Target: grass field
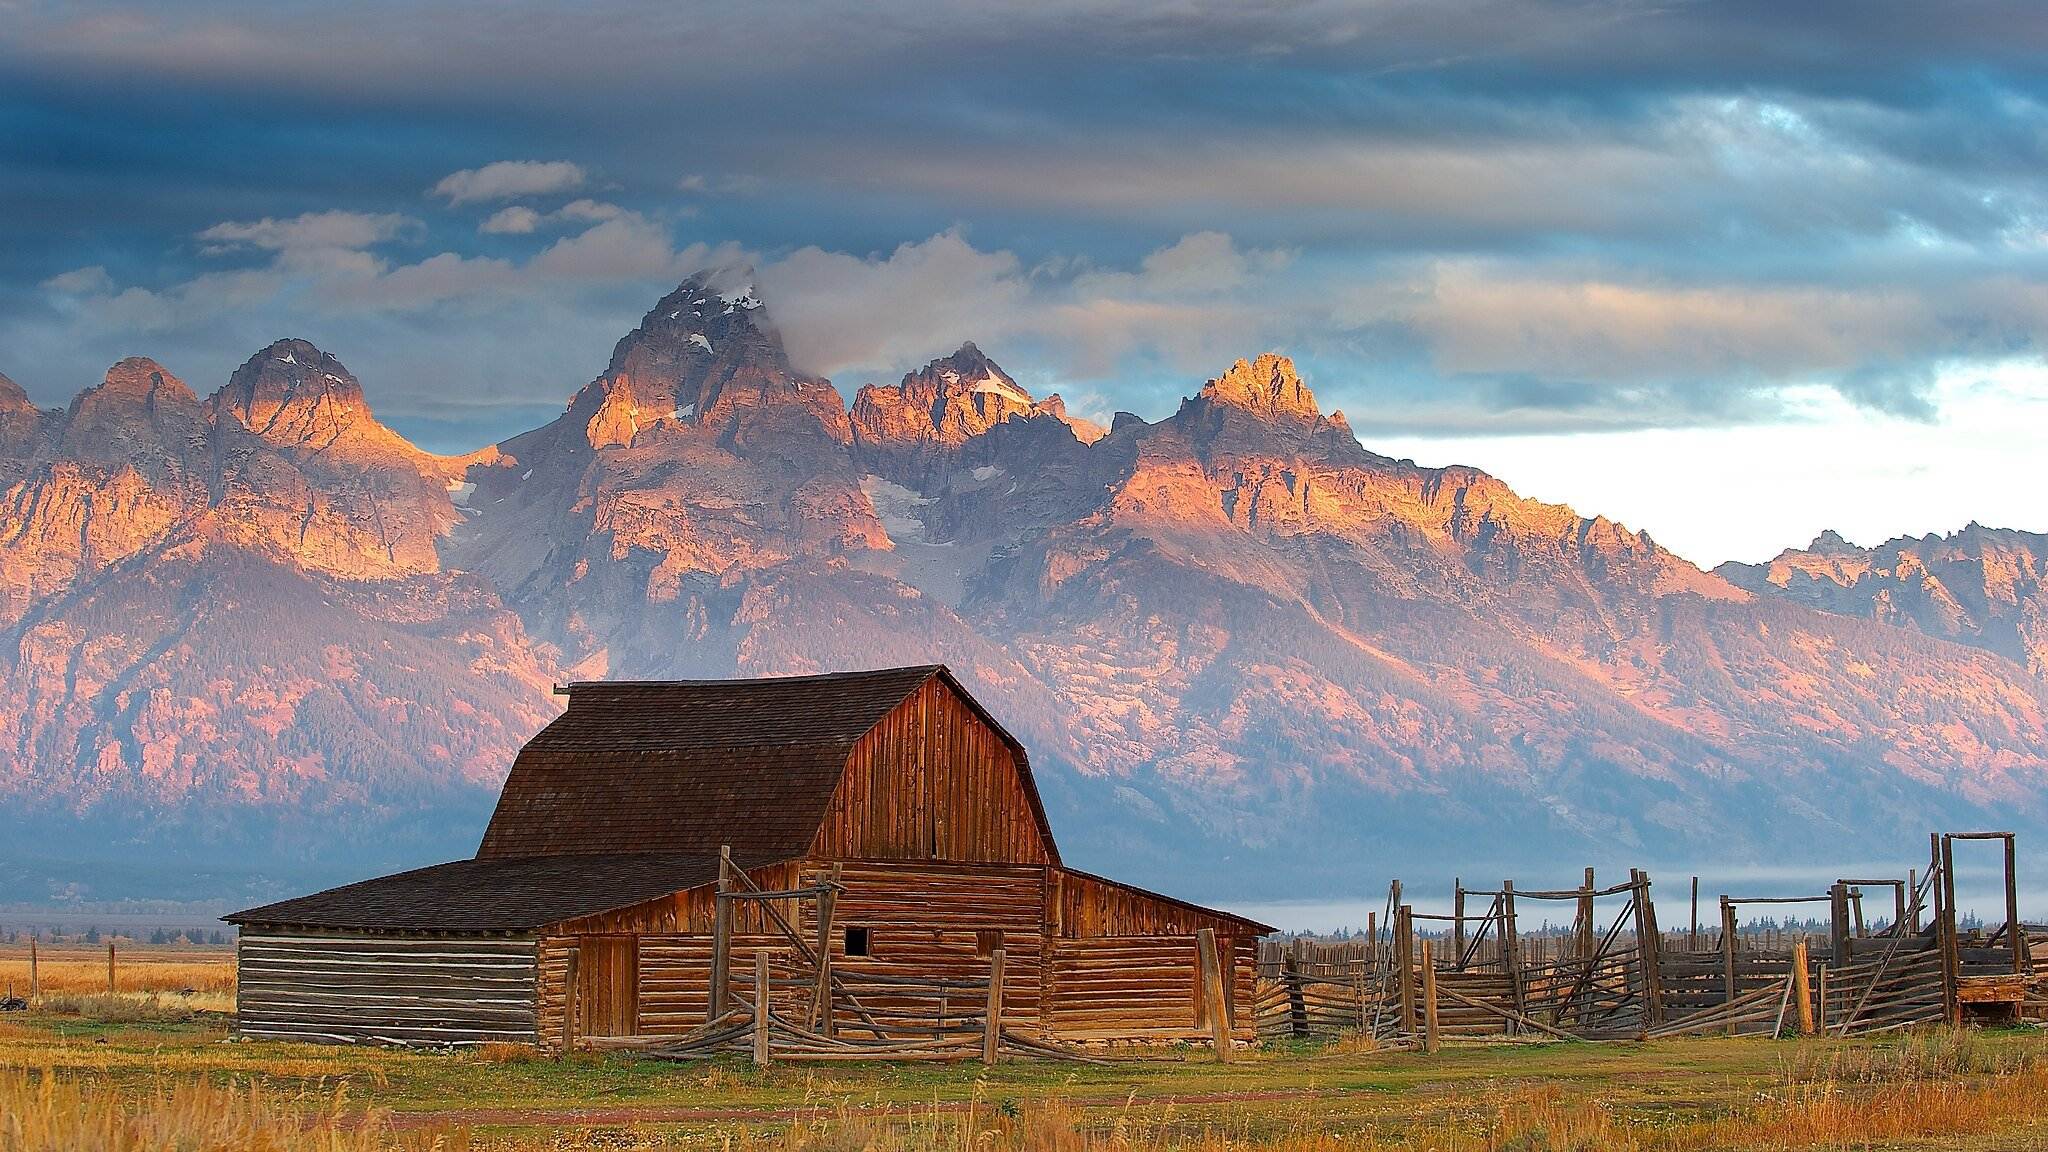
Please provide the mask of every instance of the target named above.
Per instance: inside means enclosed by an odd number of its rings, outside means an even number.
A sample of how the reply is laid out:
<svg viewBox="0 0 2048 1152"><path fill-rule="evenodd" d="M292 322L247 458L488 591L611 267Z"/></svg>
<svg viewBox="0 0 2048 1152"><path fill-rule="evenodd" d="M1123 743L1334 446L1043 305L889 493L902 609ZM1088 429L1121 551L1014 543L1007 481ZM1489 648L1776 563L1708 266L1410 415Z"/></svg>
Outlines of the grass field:
<svg viewBox="0 0 2048 1152"><path fill-rule="evenodd" d="M117 995L54 995L46 1010L0 1017L0 1152L147 1148L353 1151L372 1148L519 1149L694 1147L747 1152L919 1152L929 1149L1048 1152L1168 1148L1286 1152L1393 1149L1415 1152L1704 1152L1722 1149L2048 1149L2048 1039L2031 1032L1947 1033L1857 1041L1722 1039L1450 1049L1436 1057L1344 1047L1286 1049L1219 1066L1197 1051L1146 1063L850 1066L671 1064L589 1055L556 1062L510 1048L438 1054L230 1042L223 1014L190 1008L180 990L199 987L220 960L187 954L133 967L136 984Z"/></svg>

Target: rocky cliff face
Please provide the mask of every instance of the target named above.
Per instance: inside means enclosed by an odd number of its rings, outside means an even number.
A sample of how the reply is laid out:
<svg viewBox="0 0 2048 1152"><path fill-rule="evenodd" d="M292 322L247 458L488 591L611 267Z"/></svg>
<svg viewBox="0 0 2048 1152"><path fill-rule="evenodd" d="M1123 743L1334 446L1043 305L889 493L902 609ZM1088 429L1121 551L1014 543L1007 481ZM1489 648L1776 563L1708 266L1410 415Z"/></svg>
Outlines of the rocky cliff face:
<svg viewBox="0 0 2048 1152"><path fill-rule="evenodd" d="M1986 649L2022 665L2038 677L2048 678L2048 535L1987 528L1974 523L1949 536L1902 537L1873 548L1856 548L1834 532L1825 532L1804 549L1789 549L1763 565L1728 563L1716 568L1716 573L1759 594L1778 596L1830 612L1859 617Z"/></svg>
<svg viewBox="0 0 2048 1152"><path fill-rule="evenodd" d="M8 439L10 484L0 496L0 792L19 860L61 850L69 860L108 860L139 852L217 859L250 853L271 865L332 857L344 843L365 859L404 860L441 841L449 814L484 810L498 766L553 709L542 659L518 619L479 578L440 571L437 540L456 520L448 486L459 465L424 454L374 420L348 370L307 343L286 340L256 355L207 401L149 359L125 359L61 413L35 414L33 435Z"/></svg>
<svg viewBox="0 0 2048 1152"><path fill-rule="evenodd" d="M653 308L555 422L459 461L423 455L374 420L347 370L302 341L265 348L206 402L149 361L125 361L63 413L39 413L0 389L0 435L15 473L0 509L0 557L10 600L0 693L12 710L0 791L16 809L79 821L158 815L202 840L277 837L344 861L370 828L402 829L383 841L468 851L476 826L458 822L435 840L422 823L478 810L518 742L551 712L550 678L761 675L935 660L949 661L1030 746L1071 860L1222 897L1326 891L1429 861L1511 865L1618 843L1637 859L1897 846L1944 820L2048 823L2048 690L2028 669L2022 603L2038 603L2039 539L1996 534L1914 559L1947 593L1899 616L1868 609L1879 570L1898 604L1905 557L1783 557L1766 574L1701 572L1638 531L1521 497L1477 469L1429 469L1369 452L1278 355L1237 362L1156 423L1125 416L1106 434L1025 389L972 345L846 404L828 383L794 371L743 271L694 276Z"/></svg>
<svg viewBox="0 0 2048 1152"><path fill-rule="evenodd" d="M962 448L1007 421L1042 418L1064 425L1078 442L1088 445L1101 438L1104 430L1091 422L1070 416L1058 394L1039 401L969 342L953 354L905 376L897 386L865 385L856 395L851 414L855 437L867 469L892 481L920 488L943 482L947 473L961 464Z"/></svg>

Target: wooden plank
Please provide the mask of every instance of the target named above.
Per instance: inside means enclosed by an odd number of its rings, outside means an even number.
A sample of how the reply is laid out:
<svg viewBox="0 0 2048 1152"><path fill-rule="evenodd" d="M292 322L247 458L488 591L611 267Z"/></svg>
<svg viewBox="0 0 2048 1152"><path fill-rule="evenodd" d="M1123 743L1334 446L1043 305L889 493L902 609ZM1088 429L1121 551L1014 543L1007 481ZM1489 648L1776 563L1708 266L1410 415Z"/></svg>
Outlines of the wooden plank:
<svg viewBox="0 0 2048 1152"><path fill-rule="evenodd" d="M999 947L992 950L990 958L990 972L983 1025L983 1041L982 1056L984 1064L992 1066L998 1062L1002 1023L1005 950Z"/></svg>
<svg viewBox="0 0 2048 1152"><path fill-rule="evenodd" d="M1424 1010L1424 1047L1426 1054L1436 1054L1440 1046L1438 1008L1438 992L1436 974L1431 942L1425 939L1421 945L1422 990Z"/></svg>
<svg viewBox="0 0 2048 1152"><path fill-rule="evenodd" d="M1218 1061L1227 1063L1233 1061L1234 1040L1224 998L1222 973L1215 930L1205 927L1196 932L1198 967L1201 974L1203 1005Z"/></svg>

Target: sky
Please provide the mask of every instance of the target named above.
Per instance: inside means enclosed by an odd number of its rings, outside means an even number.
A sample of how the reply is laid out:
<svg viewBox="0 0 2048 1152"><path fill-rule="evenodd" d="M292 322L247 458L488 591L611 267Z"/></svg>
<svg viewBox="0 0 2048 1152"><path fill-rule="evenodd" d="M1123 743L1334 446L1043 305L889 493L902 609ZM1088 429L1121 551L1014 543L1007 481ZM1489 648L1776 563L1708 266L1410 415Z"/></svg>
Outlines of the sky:
<svg viewBox="0 0 2048 1152"><path fill-rule="evenodd" d="M303 336L349 364L381 417L430 449L464 451L550 420L661 293L698 268L748 264L797 364L851 391L975 341L1036 393L1059 392L1083 414L1161 416L1236 358L1281 350L1377 452L1489 469L1528 495L1620 519L1701 564L1761 559L1831 528L1861 544L1982 524L2048 531L2037 457L2048 419L2048 11L2036 3L1474 0L1248 3L1052 0L979 3L550 5L476 0L139 4L0 0L0 371L57 407L127 354L153 355L205 394L272 339Z"/></svg>

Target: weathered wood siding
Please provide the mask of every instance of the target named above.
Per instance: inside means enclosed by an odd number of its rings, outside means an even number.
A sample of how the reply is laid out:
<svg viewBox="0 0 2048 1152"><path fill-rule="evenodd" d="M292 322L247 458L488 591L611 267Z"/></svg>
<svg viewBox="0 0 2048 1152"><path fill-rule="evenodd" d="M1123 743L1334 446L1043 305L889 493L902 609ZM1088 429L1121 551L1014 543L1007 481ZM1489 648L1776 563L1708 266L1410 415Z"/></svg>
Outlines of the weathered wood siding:
<svg viewBox="0 0 2048 1152"><path fill-rule="evenodd" d="M1012 747L943 681L935 676L891 712L855 745L810 854L830 858L1047 864L1052 854Z"/></svg>
<svg viewBox="0 0 2048 1152"><path fill-rule="evenodd" d="M1056 868L1052 874L1054 901L1048 908L1048 918L1057 926L1056 934L1065 938L1117 936L1190 936L1202 928L1211 928L1221 936L1245 935L1245 922L1146 891L1082 873Z"/></svg>
<svg viewBox="0 0 2048 1152"><path fill-rule="evenodd" d="M712 931L716 904L716 886L708 885L596 915L569 920L551 928L549 935L684 934L709 936ZM745 875L764 891L783 891L796 887L801 874L799 862L792 862L745 870ZM735 903L733 929L734 934L769 933L776 931L768 914L760 903L743 901ZM735 880L735 891L745 887Z"/></svg>
<svg viewBox="0 0 2048 1152"><path fill-rule="evenodd" d="M457 1044L491 1042L534 1043L536 1037L536 942L531 939L467 938L425 939L351 935L287 935L245 931L238 940L236 1033L245 1037L333 1043Z"/></svg>
<svg viewBox="0 0 2048 1152"><path fill-rule="evenodd" d="M1209 1039L1199 993L1197 942L1191 935L1133 936L1053 940L1046 982L1047 1016L1052 1035L1068 1040L1159 1039ZM1234 1035L1246 1041L1256 1036L1253 1015L1239 1006L1253 1004L1257 966L1256 939L1219 937L1219 953L1228 977L1224 996Z"/></svg>
<svg viewBox="0 0 2048 1152"><path fill-rule="evenodd" d="M845 973L869 972L943 979L986 978L990 964L988 950L999 941L1005 952L1004 1021L1037 1032L1041 1024L1042 907L1046 868L991 864L907 864L885 861L839 862L845 892L836 901L832 942L834 967ZM870 957L845 957L845 928L869 928ZM806 870L815 879L832 865L814 861ZM877 994L877 1001L893 1009L912 1007ZM804 931L816 931L807 909Z"/></svg>
<svg viewBox="0 0 2048 1152"><path fill-rule="evenodd" d="M630 1035L680 1035L705 1022L709 1000L712 936L663 933L638 936L637 1014ZM564 991L569 953L589 938L552 935L541 942L541 988L539 1015L542 1046L551 1051L559 1050L563 1034ZM765 949L771 957L771 978L784 979L797 973L794 960L783 936L737 935L733 938L731 971L735 993L750 995L754 952ZM578 1038L593 1036L587 1008L582 1008ZM793 1003L799 997L780 992L777 1004ZM579 956L579 986L584 983Z"/></svg>

